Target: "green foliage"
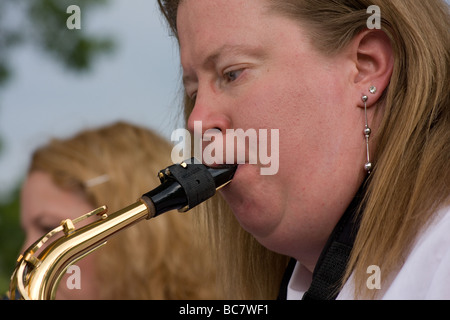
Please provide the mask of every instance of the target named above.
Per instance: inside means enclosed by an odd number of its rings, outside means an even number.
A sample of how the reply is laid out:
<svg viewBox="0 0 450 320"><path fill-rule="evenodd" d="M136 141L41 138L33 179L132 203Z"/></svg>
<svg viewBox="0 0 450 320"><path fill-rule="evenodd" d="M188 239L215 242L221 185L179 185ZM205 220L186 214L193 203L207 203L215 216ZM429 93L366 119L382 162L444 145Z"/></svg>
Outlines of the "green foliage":
<svg viewBox="0 0 450 320"><path fill-rule="evenodd" d="M89 69L93 64L95 56L101 53L109 52L113 47L113 40L106 38L97 37L90 35L86 35L82 28L79 30L69 30L66 26L66 21L70 15L66 11L70 5L78 5L82 13L82 21L84 21L85 16L93 6L105 3L104 0L43 0L39 1L32 1L29 10L29 18L40 27L33 30L32 40L44 48L46 52L51 54L70 69L77 71L84 71Z"/></svg>
<svg viewBox="0 0 450 320"><path fill-rule="evenodd" d="M14 268L16 260L20 252L21 247L24 240L24 234L20 226L20 194L19 189L13 192L12 196L0 204L0 296L8 290L10 278Z"/></svg>
<svg viewBox="0 0 450 320"><path fill-rule="evenodd" d="M112 52L114 48L114 41L108 36L87 34L83 27L78 30L69 30L65 24L71 14L66 12L69 5L76 5L80 7L82 24L93 8L109 3L105 0L0 0L0 86L4 85L13 73L9 62L9 58L14 50L25 44L32 44L55 59L55 61L75 72L81 72L88 71L95 62L95 58L106 53ZM8 17L16 17L21 23L14 23L13 19L5 19Z"/></svg>

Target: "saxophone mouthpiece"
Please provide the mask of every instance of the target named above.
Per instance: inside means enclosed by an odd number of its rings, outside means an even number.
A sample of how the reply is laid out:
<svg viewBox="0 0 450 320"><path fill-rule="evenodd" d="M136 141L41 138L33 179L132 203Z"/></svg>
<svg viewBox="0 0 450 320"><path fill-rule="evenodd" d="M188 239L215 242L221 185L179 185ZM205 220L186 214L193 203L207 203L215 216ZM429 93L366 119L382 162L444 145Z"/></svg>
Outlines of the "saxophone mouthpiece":
<svg viewBox="0 0 450 320"><path fill-rule="evenodd" d="M213 178L215 183L216 191L224 187L229 184L232 180L237 169L237 165L222 165L224 166L217 167L211 168L213 167L208 167L208 170L211 174Z"/></svg>
<svg viewBox="0 0 450 320"><path fill-rule="evenodd" d="M153 190L143 195L141 199L146 203L155 208L155 213L151 218L167 211L176 209L180 211L184 212L189 210L213 196L217 190L230 183L237 169L237 165L227 165L215 167L208 167L193 158L179 164L175 164L164 169L159 172L158 176L162 184Z"/></svg>

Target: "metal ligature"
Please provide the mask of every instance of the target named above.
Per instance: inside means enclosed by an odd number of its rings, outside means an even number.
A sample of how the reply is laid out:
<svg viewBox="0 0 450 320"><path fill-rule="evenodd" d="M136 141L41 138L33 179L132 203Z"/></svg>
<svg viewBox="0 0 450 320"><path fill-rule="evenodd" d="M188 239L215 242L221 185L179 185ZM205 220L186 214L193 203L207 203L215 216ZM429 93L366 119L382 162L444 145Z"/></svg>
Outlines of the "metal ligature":
<svg viewBox="0 0 450 320"><path fill-rule="evenodd" d="M66 219L57 227L39 239L24 252L18 259L16 267L11 278L9 295L11 299L29 299L34 300L55 299L57 288L62 276L69 266L106 243L107 239L111 236L127 227L144 220L153 218L165 212L176 209L183 212L187 211L213 196L217 190L230 182L236 170L236 166L226 166L213 168L197 163L194 159L170 166L158 173L161 183L158 187L143 195L134 203L127 207L113 213L108 213L105 205L74 220ZM81 221L92 217L97 217L94 221L80 228L75 228Z"/></svg>

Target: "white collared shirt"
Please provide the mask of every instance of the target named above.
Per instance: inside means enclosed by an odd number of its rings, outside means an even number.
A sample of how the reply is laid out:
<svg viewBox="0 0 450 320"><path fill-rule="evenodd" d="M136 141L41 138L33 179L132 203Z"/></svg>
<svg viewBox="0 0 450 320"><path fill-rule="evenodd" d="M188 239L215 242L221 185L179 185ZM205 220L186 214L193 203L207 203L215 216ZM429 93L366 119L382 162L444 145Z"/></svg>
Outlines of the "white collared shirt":
<svg viewBox="0 0 450 320"><path fill-rule="evenodd" d="M380 295L382 300L416 300L439 299L450 299L450 206L440 210L428 227L423 230L418 236L412 249L401 268L387 288L381 288ZM297 262L287 288L287 300L299 300L310 286L312 279L312 273ZM352 278L350 278L341 291L337 298L346 300L354 299L354 288ZM372 274L368 273L368 279ZM382 269L381 271L381 277L383 277Z"/></svg>

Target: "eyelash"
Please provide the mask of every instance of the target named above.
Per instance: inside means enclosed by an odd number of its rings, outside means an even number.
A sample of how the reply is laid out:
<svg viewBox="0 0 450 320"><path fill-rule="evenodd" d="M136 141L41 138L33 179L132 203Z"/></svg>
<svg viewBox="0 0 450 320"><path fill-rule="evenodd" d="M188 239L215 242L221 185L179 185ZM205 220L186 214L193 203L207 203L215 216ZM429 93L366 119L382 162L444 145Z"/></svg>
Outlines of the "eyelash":
<svg viewBox="0 0 450 320"><path fill-rule="evenodd" d="M243 69L238 69L229 71L223 73L223 80L227 82L228 83L235 82L240 76L240 74L245 70ZM189 95L189 97L192 102L195 102L196 100L197 95L197 91ZM234 75L234 79L230 79L234 73L235 74L238 73L236 74L238 75Z"/></svg>
<svg viewBox="0 0 450 320"><path fill-rule="evenodd" d="M236 70L232 70L224 73L223 78L228 82L232 82L236 81L239 77L243 70L242 69L238 69ZM238 75L234 75L235 79L230 79L234 73Z"/></svg>
<svg viewBox="0 0 450 320"><path fill-rule="evenodd" d="M37 226L40 231L44 234L46 234L51 231L56 227L58 226L56 225L40 225L38 226Z"/></svg>

